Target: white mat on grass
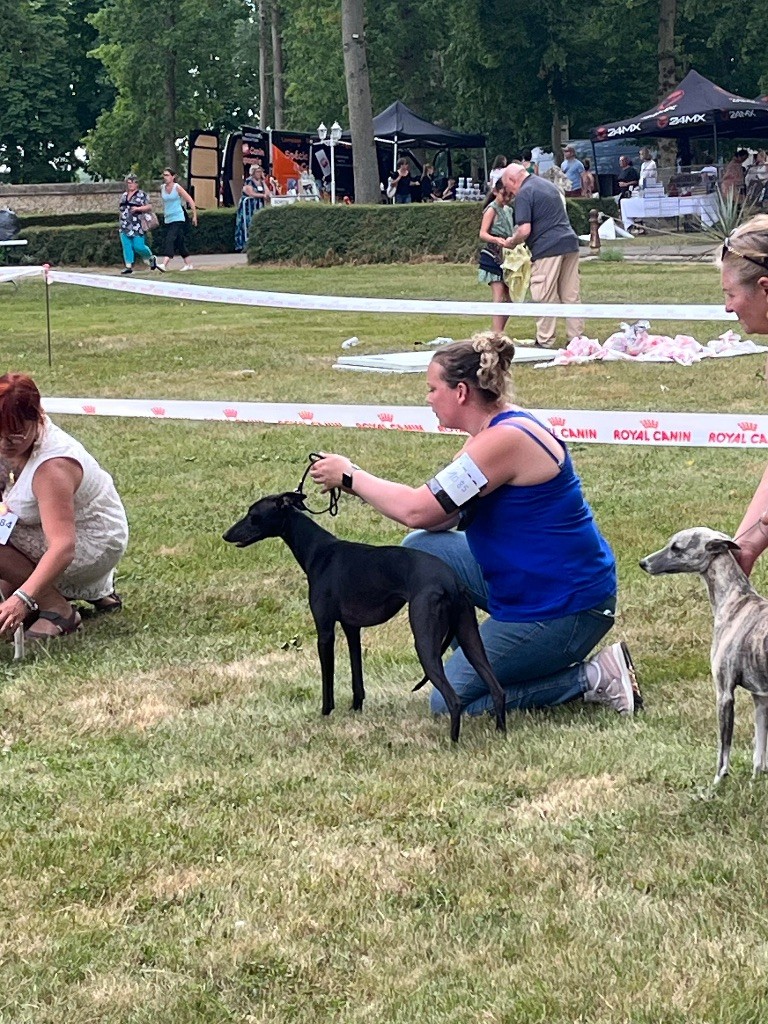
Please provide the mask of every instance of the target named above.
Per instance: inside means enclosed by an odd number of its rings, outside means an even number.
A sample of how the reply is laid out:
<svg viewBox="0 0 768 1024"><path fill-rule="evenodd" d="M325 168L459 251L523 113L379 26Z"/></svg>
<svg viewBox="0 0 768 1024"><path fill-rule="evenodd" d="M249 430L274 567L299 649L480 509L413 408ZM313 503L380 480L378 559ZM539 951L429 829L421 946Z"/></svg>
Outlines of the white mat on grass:
<svg viewBox="0 0 768 1024"><path fill-rule="evenodd" d="M391 373L408 373L425 372L436 349L430 348L422 351L395 353L385 353L368 355L340 356L334 365L336 369ZM539 348L516 348L513 365L522 362L541 362L555 358L556 351Z"/></svg>

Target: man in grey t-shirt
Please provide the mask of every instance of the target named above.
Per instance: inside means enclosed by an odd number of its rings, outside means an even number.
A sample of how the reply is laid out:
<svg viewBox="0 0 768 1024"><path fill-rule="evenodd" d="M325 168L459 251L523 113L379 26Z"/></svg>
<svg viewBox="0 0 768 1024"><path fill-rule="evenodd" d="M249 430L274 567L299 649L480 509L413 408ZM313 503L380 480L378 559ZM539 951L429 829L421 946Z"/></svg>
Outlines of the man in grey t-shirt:
<svg viewBox="0 0 768 1024"><path fill-rule="evenodd" d="M528 174L520 163L512 163L505 168L502 178L505 187L515 198L515 231L509 243L510 247L524 241L530 250L532 259L531 294L534 302L549 303L578 303L580 299L578 239L569 221L563 196L559 189L546 179ZM556 333L556 319L550 316L537 319L537 346L553 347ZM566 321L566 333L569 341L584 333L584 320L570 316Z"/></svg>

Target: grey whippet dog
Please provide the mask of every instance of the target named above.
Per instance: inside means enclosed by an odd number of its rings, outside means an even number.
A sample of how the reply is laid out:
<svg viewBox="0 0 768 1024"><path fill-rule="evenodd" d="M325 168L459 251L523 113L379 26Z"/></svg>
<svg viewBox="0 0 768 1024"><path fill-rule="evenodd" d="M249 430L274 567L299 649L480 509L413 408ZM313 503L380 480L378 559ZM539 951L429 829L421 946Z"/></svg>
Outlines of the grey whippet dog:
<svg viewBox="0 0 768 1024"><path fill-rule="evenodd" d="M740 549L736 542L722 533L701 526L676 533L662 549L642 559L639 566L652 575L671 573L700 573L706 582L714 617L714 629L710 655L712 675L715 683L719 724L719 746L716 783L728 774L734 722L734 691L739 685L752 694L755 711L753 777L768 770L766 743L768 739L768 601L756 592L732 554Z"/></svg>

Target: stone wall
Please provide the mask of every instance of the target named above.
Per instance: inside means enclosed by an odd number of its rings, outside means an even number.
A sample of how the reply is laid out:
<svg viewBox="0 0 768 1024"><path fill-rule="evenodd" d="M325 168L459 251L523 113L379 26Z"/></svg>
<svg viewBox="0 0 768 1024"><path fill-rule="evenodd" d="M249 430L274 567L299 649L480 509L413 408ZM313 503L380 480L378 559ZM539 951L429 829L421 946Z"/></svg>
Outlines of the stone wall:
<svg viewBox="0 0 768 1024"><path fill-rule="evenodd" d="M20 215L57 213L103 212L116 217L119 197L125 189L124 183L111 181L96 183L60 183L25 185L0 185L0 208L10 208ZM159 193L160 182L153 182L147 190L151 193Z"/></svg>

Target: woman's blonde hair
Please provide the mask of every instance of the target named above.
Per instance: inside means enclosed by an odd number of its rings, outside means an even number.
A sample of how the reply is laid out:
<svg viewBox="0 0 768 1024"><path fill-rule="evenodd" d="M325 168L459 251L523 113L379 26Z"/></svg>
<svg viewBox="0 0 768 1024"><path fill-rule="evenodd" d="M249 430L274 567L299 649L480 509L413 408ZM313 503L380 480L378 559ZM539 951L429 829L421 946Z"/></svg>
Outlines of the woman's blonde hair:
<svg viewBox="0 0 768 1024"><path fill-rule="evenodd" d="M734 272L736 279L741 285L755 286L760 278L768 276L768 214L759 214L735 229L727 239L719 263L721 268L725 267Z"/></svg>
<svg viewBox="0 0 768 1024"><path fill-rule="evenodd" d="M453 389L463 382L480 393L484 401L495 404L511 398L511 384L509 373L515 350L514 342L505 335L495 332L482 332L474 334L470 339L454 342L437 351L431 360L441 367L443 380Z"/></svg>

